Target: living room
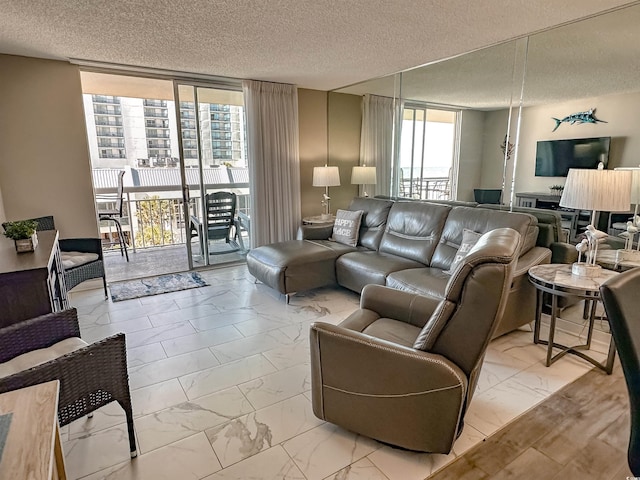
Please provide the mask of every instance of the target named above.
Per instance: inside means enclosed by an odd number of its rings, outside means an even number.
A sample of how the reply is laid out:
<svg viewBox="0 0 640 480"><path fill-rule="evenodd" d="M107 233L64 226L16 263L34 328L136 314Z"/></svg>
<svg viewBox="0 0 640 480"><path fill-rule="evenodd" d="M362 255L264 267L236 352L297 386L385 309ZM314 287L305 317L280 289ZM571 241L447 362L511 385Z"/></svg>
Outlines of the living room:
<svg viewBox="0 0 640 480"><path fill-rule="evenodd" d="M95 237L95 211L90 169L87 159L85 126L78 65L61 60L1 54L0 70L11 73L0 79L2 139L0 170L0 221L53 213L60 231L69 237ZM553 138L612 137L608 168L637 166L640 137L635 130L639 98L634 86L612 92L590 90L587 96L567 100L568 96L529 99L527 85L536 68L525 62L520 39L506 48L517 57L502 64L506 76L494 85L501 90L500 105L465 105L463 101L424 97L424 101L461 108L461 140L458 170L455 177L456 200L473 200L473 188L505 188L502 201L506 203L520 192L546 192L557 180L534 176L536 142ZM247 369L255 368L263 375L273 375L275 370L291 368L292 382L307 383L308 351L292 340L308 335L304 329L313 318L339 322L358 306L357 294L322 291L300 295L289 308L266 287L253 285L249 276L237 269L206 273L210 285L206 302L203 293L179 294L163 300L135 301L125 308L102 300L100 292L83 291L71 296L80 311L83 324L92 331L88 338L98 338L99 332L112 330L103 323L122 323L140 356L130 356L130 367L136 369L147 362L140 357L183 352L177 339L195 333L198 316L183 315L182 334L152 342L141 332L150 326L157 329L170 324L161 315L181 306L193 312L203 305L216 305L217 332L230 343L264 331L273 351L252 349L245 341L243 354L264 354L264 358L248 360ZM340 187L331 187L331 209L346 208L359 190L347 182L353 166L359 164L362 93L394 96L393 78L391 91L367 90L357 91L357 85L336 89L298 88L301 212L303 217L320 214L321 189L312 186L313 168L327 163L339 167L343 181ZM181 370L172 378L143 379L147 373L130 373L137 390L166 382L168 404L138 411L144 438L138 461L141 471L151 472L154 461L161 465L161 455L175 460L172 451L181 449L180 440L189 439L185 449L203 454L211 463L204 468L195 460L179 460L180 467L187 469L193 478L215 477L212 455L220 465L219 478L224 478L226 468L239 464L237 452L222 453L226 431L210 426L194 440L182 433L165 435L153 422L155 417L172 424L169 414L159 412L201 396L187 388L188 376L213 367L223 357L225 362L240 361L230 345L188 360L198 365L193 371ZM394 458L390 447L369 459L377 445L338 434L343 444L360 452L352 461L331 463L329 469L299 466L314 456L304 450L310 447L294 442L270 451L272 458L265 463L290 468L289 473L265 469L264 478L332 478L345 468L355 465L340 478L412 478L426 478L428 468L435 472L442 464L411 453ZM145 478L122 467L127 451L108 413L97 414L93 427L62 430L64 440L88 457L113 442L117 447L88 462L71 453L71 471L80 478ZM552 117L562 117L595 107L597 118L607 122L577 125L562 124L554 134ZM233 398L241 408L223 414L239 418L266 404L259 401L245 403L255 382ZM515 348L529 353L535 345L525 341L497 343L492 360ZM238 323L250 322L234 330L226 328L224 317L236 306L253 310L251 314L236 311ZM294 390L287 408L301 408L310 389L308 384L300 391ZM518 138L518 153L505 165L501 144ZM524 77L523 65L527 65L521 117L517 113L522 81L513 81L514 70ZM572 359L564 383L584 373L581 363ZM474 78L466 77L456 87L469 94L479 89ZM95 443L78 441L90 431L108 433ZM279 445L292 438L277 435L263 445ZM424 66L426 78L438 68L451 71L444 64ZM534 55L535 40L530 38L529 62ZM263 331L260 321L278 328ZM231 385L257 380L244 377ZM437 86L451 84L451 79L443 78ZM341 457L343 453L327 452L328 457ZM305 428L317 427L313 420L308 420ZM220 390L204 388L207 396ZM406 72L400 84L410 78L412 72ZM561 78L571 78L571 72L562 72ZM546 80L555 85L559 80L555 77ZM34 128L34 117L38 124L48 128ZM227 475L242 475L231 469ZM296 360L288 364L287 354ZM492 97L490 92L476 97ZM509 112L513 112L509 129Z"/></svg>

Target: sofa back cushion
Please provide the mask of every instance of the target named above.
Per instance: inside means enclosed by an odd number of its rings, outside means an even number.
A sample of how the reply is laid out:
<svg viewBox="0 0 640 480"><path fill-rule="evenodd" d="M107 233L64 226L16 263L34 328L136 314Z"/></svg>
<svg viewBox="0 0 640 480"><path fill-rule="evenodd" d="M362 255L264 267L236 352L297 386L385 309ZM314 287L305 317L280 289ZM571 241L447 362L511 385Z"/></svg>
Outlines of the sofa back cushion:
<svg viewBox="0 0 640 480"><path fill-rule="evenodd" d="M353 211L362 210L363 214L361 220L358 244L372 250L378 250L379 244L384 232L388 216L390 209L394 202L389 200L364 197L355 197L348 208Z"/></svg>
<svg viewBox="0 0 640 480"><path fill-rule="evenodd" d="M449 270L462 243L464 228L482 234L500 228L511 228L517 231L521 238L517 256L521 255L535 246L538 234L537 219L532 215L479 208L459 207L453 207L447 218L438 244L432 257L430 266Z"/></svg>
<svg viewBox="0 0 640 480"><path fill-rule="evenodd" d="M539 230L538 236L536 242L536 246L550 248L551 243L566 241L562 229L562 219L561 214L557 211L537 208L519 207L512 207L512 212L527 213L536 217ZM508 209L509 207L502 205L481 204L477 208L496 209Z"/></svg>
<svg viewBox="0 0 640 480"><path fill-rule="evenodd" d="M429 265L433 254L439 240L448 215L452 207L432 203L412 202L396 202L390 209L386 229L380 243L379 252L388 253Z"/></svg>

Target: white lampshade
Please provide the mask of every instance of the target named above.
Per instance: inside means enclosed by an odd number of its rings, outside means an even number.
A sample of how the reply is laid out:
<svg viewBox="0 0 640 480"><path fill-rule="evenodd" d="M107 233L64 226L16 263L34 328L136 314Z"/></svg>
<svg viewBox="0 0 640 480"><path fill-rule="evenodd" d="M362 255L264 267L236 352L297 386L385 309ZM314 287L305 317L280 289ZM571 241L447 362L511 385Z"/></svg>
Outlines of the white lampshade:
<svg viewBox="0 0 640 480"><path fill-rule="evenodd" d="M630 198L631 186L631 172L618 170L578 169L569 169L569 171L559 206L581 210L620 212L629 211L631 202Z"/></svg>
<svg viewBox="0 0 640 480"><path fill-rule="evenodd" d="M618 167L614 169L616 170L627 171L631 171L632 173L631 194L630 203L636 205L640 204L640 167Z"/></svg>
<svg viewBox="0 0 640 480"><path fill-rule="evenodd" d="M351 184L372 185L376 184L376 167L358 166L354 166L352 170Z"/></svg>
<svg viewBox="0 0 640 480"><path fill-rule="evenodd" d="M313 172L313 176L312 185L315 186L321 187L340 186L339 170L337 166L326 166L322 167L314 167Z"/></svg>

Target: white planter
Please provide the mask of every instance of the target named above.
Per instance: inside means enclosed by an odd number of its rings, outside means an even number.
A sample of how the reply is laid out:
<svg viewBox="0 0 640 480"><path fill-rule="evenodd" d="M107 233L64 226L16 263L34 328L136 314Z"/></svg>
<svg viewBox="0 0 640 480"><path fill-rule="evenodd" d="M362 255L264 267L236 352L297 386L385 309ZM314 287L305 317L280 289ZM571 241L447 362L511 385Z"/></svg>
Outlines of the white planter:
<svg viewBox="0 0 640 480"><path fill-rule="evenodd" d="M37 235L35 232L30 238L24 239L14 240L16 251L17 253L21 253L32 252L34 251L38 243Z"/></svg>

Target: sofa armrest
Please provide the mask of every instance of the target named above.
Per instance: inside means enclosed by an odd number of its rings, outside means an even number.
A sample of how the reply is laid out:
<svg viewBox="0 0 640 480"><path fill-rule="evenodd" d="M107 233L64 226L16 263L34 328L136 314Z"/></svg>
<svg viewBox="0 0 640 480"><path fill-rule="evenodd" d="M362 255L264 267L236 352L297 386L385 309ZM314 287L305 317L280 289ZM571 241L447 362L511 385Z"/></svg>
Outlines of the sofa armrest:
<svg viewBox="0 0 640 480"><path fill-rule="evenodd" d="M545 247L534 247L519 257L516 261L513 277L516 278L522 275L526 275L530 268L536 265L550 263L552 253L550 249Z"/></svg>
<svg viewBox="0 0 640 480"><path fill-rule="evenodd" d="M382 438L395 445L432 452L448 452L455 440L467 391L467 381L463 372L452 362L440 355L421 351L321 322L311 324L310 332L313 412L317 417L374 438ZM397 428L407 423L407 417L412 419L410 428Z"/></svg>
<svg viewBox="0 0 640 480"><path fill-rule="evenodd" d="M333 232L333 224L327 225L301 225L298 230L297 237L298 240L325 240L329 238Z"/></svg>
<svg viewBox="0 0 640 480"><path fill-rule="evenodd" d="M0 363L4 362L24 353L37 349L46 348L62 340L72 337L80 337L80 331L77 318L77 312L74 307L60 312L51 313L19 322L4 328L0 329Z"/></svg>
<svg viewBox="0 0 640 480"><path fill-rule="evenodd" d="M97 238L74 238L70 239L63 239L59 240L60 251L69 252L74 251L86 253L93 253L98 254L99 258L103 258L102 246L101 239Z"/></svg>
<svg viewBox="0 0 640 480"><path fill-rule="evenodd" d="M414 325L422 327L427 319L429 318L443 299L394 289L378 285L371 284L365 286L362 292L360 303L360 308L373 311L377 313L379 317L391 318Z"/></svg>
<svg viewBox="0 0 640 480"><path fill-rule="evenodd" d="M561 242L553 242L550 246L552 252L551 263L564 263L569 264L577 261L578 257L578 253L574 245L569 243Z"/></svg>

